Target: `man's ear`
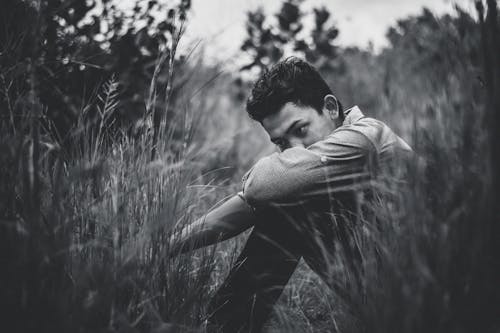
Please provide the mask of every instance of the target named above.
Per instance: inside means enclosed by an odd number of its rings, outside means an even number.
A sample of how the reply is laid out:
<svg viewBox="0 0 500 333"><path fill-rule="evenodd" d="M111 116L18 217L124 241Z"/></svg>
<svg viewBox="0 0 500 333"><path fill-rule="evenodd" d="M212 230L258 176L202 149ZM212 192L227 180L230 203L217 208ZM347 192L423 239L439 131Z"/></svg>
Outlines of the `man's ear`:
<svg viewBox="0 0 500 333"><path fill-rule="evenodd" d="M339 119L340 115L340 109L338 101L334 95L330 94L329 94L324 97L323 112L328 115L331 119L335 121Z"/></svg>

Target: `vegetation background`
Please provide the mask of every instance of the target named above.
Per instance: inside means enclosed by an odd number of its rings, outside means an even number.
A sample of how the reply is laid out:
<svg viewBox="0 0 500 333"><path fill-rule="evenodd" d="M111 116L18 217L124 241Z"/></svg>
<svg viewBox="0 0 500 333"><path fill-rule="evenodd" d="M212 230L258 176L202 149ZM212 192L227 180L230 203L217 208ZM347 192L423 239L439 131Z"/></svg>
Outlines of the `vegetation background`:
<svg viewBox="0 0 500 333"><path fill-rule="evenodd" d="M113 1L3 0L0 17L0 312L4 332L156 332L203 331L207 302L225 276L246 236L169 260L168 236L173 230L194 220L238 190L241 176L260 157L274 151L259 128L246 117L243 104L252 82L243 73L255 74L291 53L305 58L317 66L346 107L357 103L367 114L383 120L408 141L425 162L425 167L414 170L413 187L400 194L404 206L397 208L382 202L375 208L385 224L376 230L365 224L352 232L363 239L363 267L356 278L339 251L338 262L332 263L338 289L330 290L304 265L294 274L267 328L271 332L500 332L500 229L499 220L500 46L496 0L477 1L475 13L457 7L454 13L437 16L425 8L419 15L403 18L387 32L389 45L379 52L337 46L335 39L339 32L326 8L313 10L314 28L304 32L301 0L286 0L274 17L258 9L247 14L247 38L242 42L241 53L252 60L237 73L224 72L220 66L203 62L203 52L194 45L191 53L180 56L176 50L184 30L189 27L190 1L136 1L132 11L126 13ZM355 288L358 277L363 288Z"/></svg>

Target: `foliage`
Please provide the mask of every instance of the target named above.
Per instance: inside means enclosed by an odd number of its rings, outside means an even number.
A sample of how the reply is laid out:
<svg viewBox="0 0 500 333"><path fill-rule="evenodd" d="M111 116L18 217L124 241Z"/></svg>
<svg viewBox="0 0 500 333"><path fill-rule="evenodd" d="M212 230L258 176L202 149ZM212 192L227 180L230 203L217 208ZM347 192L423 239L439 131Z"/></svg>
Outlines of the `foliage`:
<svg viewBox="0 0 500 333"><path fill-rule="evenodd" d="M242 67L242 70L249 70L255 67L261 71L280 60L286 51L294 51L321 70L330 70L339 66L333 61L337 56L337 47L333 44L340 31L332 24L328 26L327 22L331 14L326 7L314 8L314 28L310 31L308 36L302 35L304 14L299 7L304 0L287 0L282 3L280 11L275 15L277 22L268 23L262 7L248 13L246 25L247 36L240 49L249 54L252 62Z"/></svg>
<svg viewBox="0 0 500 333"><path fill-rule="evenodd" d="M116 80L108 80L97 90L97 122L87 121L85 112L81 114L71 132L72 141L80 143L67 148L43 127L39 103L35 102L27 112L28 122L21 123L13 136L9 122L2 122L1 165L1 242L2 250L10 255L2 256L3 273L1 279L2 286L0 308L6 319L5 326L12 332L54 332L77 331L85 332L166 331L182 331L202 322L205 315L202 305L218 275L213 273L216 266L214 249L203 250L196 256L184 256L169 260L169 235L172 230L191 221L194 216L207 210L217 197L218 187L208 188L198 183L204 177L194 157L199 153L191 145L194 122L186 123L183 130L184 149L175 155L171 153L172 128L162 128L158 135L157 158L151 162L150 147L153 139L150 132L142 132L138 137L116 136L106 120L119 108Z"/></svg>
<svg viewBox="0 0 500 333"><path fill-rule="evenodd" d="M3 117L8 117L14 126L18 126L23 101L31 89L35 89L37 97L46 108L46 117L56 124L57 129L64 133L74 124L82 109L95 94L94 88L115 74L119 86L122 106L114 117L121 123L128 124L144 114L146 97L156 64L162 52L172 57L183 25L177 23L183 21L190 6L189 0L167 6L156 0L134 2L130 12L123 11L116 2L108 0L78 1L47 0L37 1L7 0L2 3L0 39L3 95L0 102ZM166 84L166 75L162 74L157 80L162 84ZM13 105L12 101L21 101Z"/></svg>
<svg viewBox="0 0 500 333"><path fill-rule="evenodd" d="M479 25L469 13L457 7L454 14L446 14L438 18L426 8L420 14L402 19L393 27L388 30L387 34L390 44L377 55L373 55L368 52L354 48L346 49L341 53L346 69L343 75L327 75L339 97L347 105L357 103L369 113L385 120L398 129L410 140L406 133L410 132L413 125L409 120L415 118L419 126L426 126L429 119L429 114L436 111L431 98L440 94L456 108L471 109L476 107L473 101L478 100L482 90L482 75L480 42L481 38Z"/></svg>

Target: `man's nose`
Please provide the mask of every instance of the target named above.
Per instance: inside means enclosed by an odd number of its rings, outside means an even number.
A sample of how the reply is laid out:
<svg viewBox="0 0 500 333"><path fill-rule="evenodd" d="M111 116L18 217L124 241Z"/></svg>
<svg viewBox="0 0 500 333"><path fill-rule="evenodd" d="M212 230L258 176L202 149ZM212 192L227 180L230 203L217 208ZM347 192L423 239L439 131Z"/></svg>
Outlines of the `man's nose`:
<svg viewBox="0 0 500 333"><path fill-rule="evenodd" d="M290 145L289 143L290 148L300 147L301 148L305 148L305 147L304 143L300 140L290 140Z"/></svg>

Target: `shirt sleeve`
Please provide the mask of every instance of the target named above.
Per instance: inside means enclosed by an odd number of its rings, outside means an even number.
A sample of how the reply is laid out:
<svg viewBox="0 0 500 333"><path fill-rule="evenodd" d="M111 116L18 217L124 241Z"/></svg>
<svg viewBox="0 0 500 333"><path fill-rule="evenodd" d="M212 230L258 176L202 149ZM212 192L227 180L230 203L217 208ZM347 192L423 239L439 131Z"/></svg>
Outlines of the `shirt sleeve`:
<svg viewBox="0 0 500 333"><path fill-rule="evenodd" d="M272 203L299 203L317 197L332 195L336 192L352 189L359 181L368 177L367 170L367 159L369 152L373 150L370 141L361 134L354 131L336 131L324 140L306 148L291 148L279 153L275 153L259 160L243 177L243 183L242 196L249 205L256 207Z"/></svg>

